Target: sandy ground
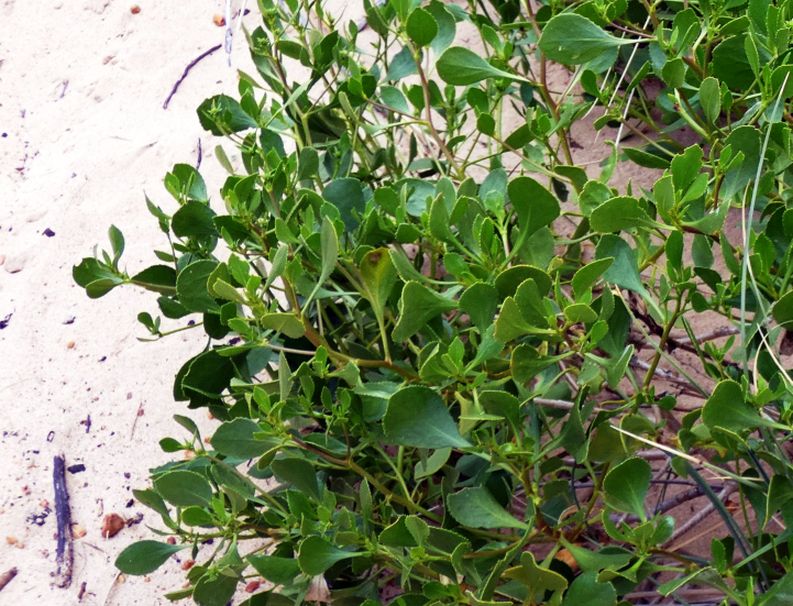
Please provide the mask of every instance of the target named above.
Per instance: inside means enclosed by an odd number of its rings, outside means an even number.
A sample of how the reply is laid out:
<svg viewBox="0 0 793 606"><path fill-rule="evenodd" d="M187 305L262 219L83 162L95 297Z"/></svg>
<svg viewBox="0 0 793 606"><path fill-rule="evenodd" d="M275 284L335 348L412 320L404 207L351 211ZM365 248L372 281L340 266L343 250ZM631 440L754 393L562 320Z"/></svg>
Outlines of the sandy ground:
<svg viewBox="0 0 793 606"><path fill-rule="evenodd" d="M201 170L213 193L224 179L211 151L218 142L200 128L194 109L208 95L236 90L236 71L228 67L223 51L216 52L193 69L165 111L161 105L186 65L199 54L222 41L224 32L212 22L221 11L221 0L137 0L141 10L133 15L129 0L0 0L0 402L5 412L0 428L0 573L15 566L19 574L0 592L0 605L31 606L45 604L117 606L168 604L161 594L184 583L179 561L173 559L152 577L123 579L112 566L117 554L133 540L151 536L145 525L157 526L157 519L132 501L131 489L146 486L149 468L169 460L155 445L166 434L182 437L171 415L187 411L171 399L171 380L180 364L203 347L197 334L184 333L154 344L136 340L147 332L134 319L139 310L156 311L153 296L123 289L93 302L71 280L71 268L97 244L107 246L106 228L113 222L126 234L128 269L132 273L156 261L150 251L164 242L154 220L145 209L143 192L166 209L173 209L161 179L175 162L195 163L200 140L203 151ZM75 542L75 575L70 588L53 588L55 520L53 511L52 458L63 453L69 466L85 466L67 474L74 521L85 534ZM593 145L594 132L586 124L572 133L578 144L577 161L594 164L606 154L605 147ZM112 512L138 522L111 539L101 537L102 518ZM624 165L618 169L618 182L650 186L654 174ZM237 38L232 56L234 66L253 73L241 35ZM209 422L203 411L190 415L206 426ZM563 87L567 74L553 74ZM246 18L255 25L256 11Z"/></svg>
<svg viewBox="0 0 793 606"><path fill-rule="evenodd" d="M171 399L171 380L180 363L202 348L195 338L175 336L160 343L139 343L146 330L134 318L140 310L156 311L153 297L122 289L93 302L71 280L71 268L98 243L106 247L108 226L113 222L126 234L128 269L134 272L155 261L150 251L164 242L144 204L143 191L164 208L172 208L161 179L175 162L195 163L199 139L204 143L202 171L215 192L223 179L211 152L216 142L199 126L194 109L207 95L236 89L236 70L229 68L222 50L207 58L192 70L165 112L161 104L186 65L200 53L223 40L224 30L213 23L213 16L222 11L218 0L138 1L141 11L134 15L128 0L32 1L0 0L0 389L0 403L4 411L0 425L0 573L15 566L19 574L0 592L0 604L154 605L167 603L161 593L181 586L183 574L175 560L151 578L118 579L112 563L119 551L133 540L149 535L146 524L156 525L156 518L131 500L131 489L145 486L149 468L169 459L155 444L167 433L181 437L170 416L186 410ZM68 465L83 465L86 470L66 474L74 521L86 534L75 542L75 575L69 589L52 588L56 525L53 511L52 458L63 453ZM142 512L145 518L110 540L101 537L102 517L112 511L132 520ZM247 50L240 35L232 51L235 67L246 66ZM207 421L202 412L191 415Z"/></svg>

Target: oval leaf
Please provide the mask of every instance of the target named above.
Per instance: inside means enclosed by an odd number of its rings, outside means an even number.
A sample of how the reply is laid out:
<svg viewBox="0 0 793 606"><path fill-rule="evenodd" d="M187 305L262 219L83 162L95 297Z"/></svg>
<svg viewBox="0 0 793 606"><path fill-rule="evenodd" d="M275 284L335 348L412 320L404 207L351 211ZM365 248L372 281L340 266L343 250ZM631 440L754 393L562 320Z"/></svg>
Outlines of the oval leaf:
<svg viewBox="0 0 793 606"><path fill-rule="evenodd" d="M539 43L540 50L547 59L568 65L576 65L588 62L601 57L604 53L612 52L623 44L631 44L632 40L623 40L612 36L586 17L573 13L564 13L551 18L543 30Z"/></svg>
<svg viewBox="0 0 793 606"><path fill-rule="evenodd" d="M340 549L318 536L310 536L301 543L298 552L297 558L300 569L305 573L311 576L316 576L322 574L337 562L347 559L364 555L363 553L351 552Z"/></svg>
<svg viewBox="0 0 793 606"><path fill-rule="evenodd" d="M115 562L115 566L123 573L133 575L143 575L151 573L161 566L170 556L187 547L183 545L172 545L152 540L144 540L131 544L120 553Z"/></svg>
<svg viewBox="0 0 793 606"><path fill-rule="evenodd" d="M204 506L210 503L212 496L212 487L204 476L196 472L184 470L177 470L165 473L154 480L154 488L165 500L176 506L184 507L193 505Z"/></svg>
<svg viewBox="0 0 793 606"><path fill-rule="evenodd" d="M464 489L447 497L447 504L450 514L462 525L474 528L513 528L524 529L528 528L526 523L515 518L501 506L487 489L483 487L473 487Z"/></svg>
<svg viewBox="0 0 793 606"><path fill-rule="evenodd" d="M402 389L390 397L383 423L386 438L389 443L422 448L466 447L471 445L459 434L457 426L442 399L435 391L423 386L410 386Z"/></svg>
<svg viewBox="0 0 793 606"><path fill-rule="evenodd" d="M606 502L612 508L620 511L637 515L640 519L645 520L646 516L644 501L649 489L652 472L650 465L641 458L629 458L611 469L607 474L604 480L604 488L606 495Z"/></svg>
<svg viewBox="0 0 793 606"><path fill-rule="evenodd" d="M494 67L477 54L467 48L459 47L450 47L439 57L436 67L439 75L446 83L454 85L470 85L489 78L503 78L522 82L524 79Z"/></svg>
<svg viewBox="0 0 793 606"><path fill-rule="evenodd" d="M251 419L243 418L239 418L223 423L216 431L212 439L212 445L216 450L225 455L244 459L248 459L260 456L275 446L275 442L256 439L255 435L262 431L259 425Z"/></svg>
<svg viewBox="0 0 793 606"><path fill-rule="evenodd" d="M741 386L734 380L724 380L717 384L711 395L706 402L702 412L702 421L710 430L719 427L735 432L739 432L748 429L753 429L765 424L758 411L746 402Z"/></svg>

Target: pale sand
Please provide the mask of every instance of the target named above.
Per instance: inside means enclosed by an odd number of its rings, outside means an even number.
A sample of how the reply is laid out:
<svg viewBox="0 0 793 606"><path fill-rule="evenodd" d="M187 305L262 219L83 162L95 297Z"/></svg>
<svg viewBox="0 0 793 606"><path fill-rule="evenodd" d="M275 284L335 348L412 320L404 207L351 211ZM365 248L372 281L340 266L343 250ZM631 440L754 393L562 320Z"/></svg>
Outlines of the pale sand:
<svg viewBox="0 0 793 606"><path fill-rule="evenodd" d="M165 112L161 104L188 62L223 39L224 30L213 23L213 15L222 11L216 0L140 1L141 13L131 14L128 0L34 1L0 0L0 257L0 320L12 314L0 335L0 404L4 410L0 431L0 573L15 565L20 573L0 593L0 603L21 606L167 604L161 593L182 587L181 565L172 558L155 576L116 582L115 557L132 540L152 536L145 525L158 526L157 516L131 501L131 489L145 487L149 468L170 459L156 444L163 435L186 436L170 417L187 409L171 397L171 379L180 364L204 346L199 334L186 333L155 344L136 341L147 332L134 318L139 310L156 311L155 297L128 289L117 290L99 301L91 301L71 280L71 268L98 243L107 248L107 227L114 222L127 236L126 266L133 273L156 261L150 250L166 242L145 207L143 192L171 212L176 206L162 186L163 175L177 162L195 163L199 138L204 148L202 170L214 195L224 177L211 151L217 142L199 126L194 108L207 96L236 90L236 69L229 68L222 49L195 66ZM52 457L63 452L68 465L85 464L85 472L67 475L73 519L87 534L75 542L75 577L69 589L53 589L55 514L51 512L39 527L28 519L53 507ZM144 521L109 540L99 535L103 516L112 511L128 518L145 512ZM236 38L233 55L235 65L253 73L242 36ZM205 411L188 413L207 424ZM130 440L139 407L143 413ZM83 582L86 588L81 603L77 597ZM81 422L91 415L90 432ZM255 11L245 20L255 27Z"/></svg>

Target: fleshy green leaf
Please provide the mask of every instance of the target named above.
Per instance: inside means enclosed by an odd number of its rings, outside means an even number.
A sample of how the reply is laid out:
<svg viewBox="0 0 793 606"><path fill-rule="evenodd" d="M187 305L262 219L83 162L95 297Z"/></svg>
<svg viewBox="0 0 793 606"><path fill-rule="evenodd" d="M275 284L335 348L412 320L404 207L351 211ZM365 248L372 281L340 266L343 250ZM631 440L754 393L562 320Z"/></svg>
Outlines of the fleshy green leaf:
<svg viewBox="0 0 793 606"><path fill-rule="evenodd" d="M772 309L772 316L781 326L788 327L793 326L793 290L786 293L776 301Z"/></svg>
<svg viewBox="0 0 793 606"><path fill-rule="evenodd" d="M381 248L367 253L363 258L360 265L360 270L366 297L370 303L377 318L382 322L385 307L389 297L398 279L398 275L387 249Z"/></svg>
<svg viewBox="0 0 793 606"><path fill-rule="evenodd" d="M204 238L217 235L217 231L213 220L216 215L206 203L191 200L182 206L172 217L172 229L175 235L181 238Z"/></svg>
<svg viewBox="0 0 793 606"><path fill-rule="evenodd" d="M516 211L521 232L521 238L529 236L541 228L550 224L560 215L560 207L557 198L538 182L530 177L523 176L515 179L509 183L508 188L509 199Z"/></svg>
<svg viewBox="0 0 793 606"><path fill-rule="evenodd" d="M272 312L261 317L259 321L262 327L280 332L293 339L299 338L305 334L305 328L302 321L294 313L280 312Z"/></svg>
<svg viewBox="0 0 793 606"><path fill-rule="evenodd" d="M347 230L353 231L357 226L359 219L355 216L362 213L365 205L364 192L362 184L359 179L346 177L337 179L328 184L322 193L323 198L338 208L339 212Z"/></svg>
<svg viewBox="0 0 793 606"><path fill-rule="evenodd" d="M600 27L584 16L574 13L564 13L552 17L543 29L539 42L539 48L546 58L567 65L576 65L585 63L601 57L607 53L614 53L619 46L632 43L632 41L617 38L609 34Z"/></svg>
<svg viewBox="0 0 793 606"><path fill-rule="evenodd" d="M287 585L293 582L295 578L300 572L300 567L296 559L275 556L251 555L247 559L260 575L269 581L277 585Z"/></svg>
<svg viewBox="0 0 793 606"><path fill-rule="evenodd" d="M456 303L452 300L415 281L410 281L404 286L399 303L399 316L392 335L394 340L400 342L407 339L424 327L427 322L440 314L456 308Z"/></svg>
<svg viewBox="0 0 793 606"><path fill-rule="evenodd" d="M513 528L524 529L528 528L526 523L516 518L504 509L485 487L473 487L464 489L447 497L447 505L450 513L455 520L464 526L475 528Z"/></svg>
<svg viewBox="0 0 793 606"><path fill-rule="evenodd" d="M218 95L205 100L199 107L197 111L202 127L216 135L225 135L238 132L256 127L256 122L242 108L239 102L226 95Z"/></svg>
<svg viewBox="0 0 793 606"><path fill-rule="evenodd" d="M606 503L611 507L616 510L637 515L642 521L646 519L644 503L650 484L652 470L650 466L645 460L638 458L631 458L626 460L609 470L605 477L603 486L606 496Z"/></svg>
<svg viewBox="0 0 793 606"><path fill-rule="evenodd" d="M498 292L495 287L485 283L477 282L466 289L460 297L459 302L461 310L469 315L472 323L483 332L486 328L492 324L494 316L498 306Z"/></svg>
<svg viewBox="0 0 793 606"><path fill-rule="evenodd" d="M175 289L177 275L173 267L162 265L155 265L147 268L136 274L130 278L131 282L146 289L165 294L172 294Z"/></svg>
<svg viewBox="0 0 793 606"><path fill-rule="evenodd" d="M438 59L436 66L439 75L446 83L454 85L470 85L491 78L502 78L517 81L526 81L521 77L494 67L478 54L466 48L460 47L450 47Z"/></svg>
<svg viewBox="0 0 793 606"><path fill-rule="evenodd" d="M756 409L746 402L741 386L737 382L727 379L717 384L711 395L706 402L702 411L702 421L710 430L719 427L735 432L756 428L767 424Z"/></svg>
<svg viewBox="0 0 793 606"><path fill-rule="evenodd" d="M408 386L398 391L389 398L387 409L383 421L383 426L386 439L389 443L422 448L440 448L449 447L464 448L471 445L460 434L456 424L443 400L435 391L423 386Z"/></svg>
<svg viewBox="0 0 793 606"><path fill-rule="evenodd" d="M208 279L217 266L218 262L207 260L200 260L192 263L179 272L176 283L176 290L181 304L190 311L201 312L215 312L219 311L219 306L208 290Z"/></svg>
<svg viewBox="0 0 793 606"><path fill-rule="evenodd" d="M298 549L297 559L300 569L305 573L311 576L314 576L322 574L337 562L347 559L361 556L366 554L347 551L336 547L321 537L315 536L310 536L303 540Z"/></svg>
<svg viewBox="0 0 793 606"><path fill-rule="evenodd" d="M184 545L173 545L152 540L144 540L131 544L120 553L115 562L115 566L123 573L133 575L146 575L156 570L172 555L188 547Z"/></svg>
<svg viewBox="0 0 793 606"><path fill-rule="evenodd" d="M425 460L421 460L416 463L414 470L414 477L417 479L430 476L440 470L449 458L452 450L448 448L440 448L436 450Z"/></svg>
<svg viewBox="0 0 793 606"><path fill-rule="evenodd" d="M573 288L574 293L577 299L580 299L591 287L603 273L607 271L614 261L612 257L607 257L595 260L579 268L574 275L571 283Z"/></svg>
<svg viewBox="0 0 793 606"><path fill-rule="evenodd" d="M701 107L706 118L711 124L715 123L721 112L721 91L718 80L713 77L706 77L700 85L699 98Z"/></svg>
<svg viewBox="0 0 793 606"><path fill-rule="evenodd" d="M233 596L238 583L238 578L217 572L213 572L202 576L197 582L192 595L193 601L199 606L225 606Z"/></svg>
<svg viewBox="0 0 793 606"><path fill-rule="evenodd" d="M617 593L611 583L598 581L596 572L585 572L575 578L565 595L562 606L581 606L585 604L587 606L614 606L617 602Z"/></svg>
<svg viewBox="0 0 793 606"><path fill-rule="evenodd" d="M635 198L627 196L619 196L606 201L593 210L589 221L593 230L603 233L617 232L650 223L650 218Z"/></svg>
<svg viewBox="0 0 793 606"><path fill-rule="evenodd" d="M539 566L536 562L533 553L526 551L521 554L521 565L509 569L505 572L504 576L508 578L512 578L525 585L534 591L561 591L567 587L567 580L562 575L555 571Z"/></svg>
<svg viewBox="0 0 793 606"><path fill-rule="evenodd" d="M271 467L277 479L290 484L296 489L314 498L319 498L320 494L316 471L313 465L304 459L293 457L287 457L289 458L277 459L272 462Z"/></svg>
<svg viewBox="0 0 793 606"><path fill-rule="evenodd" d="M257 423L250 419L244 418L238 418L224 423L216 430L212 440L212 447L224 455L246 459L257 457L265 453L276 445L275 440L262 440L255 437L257 433L261 433L262 429Z"/></svg>
<svg viewBox="0 0 793 606"><path fill-rule="evenodd" d="M204 476L194 471L180 470L166 472L154 480L154 488L165 500L174 505L184 507L192 505L205 506L210 503L212 496L212 487Z"/></svg>
<svg viewBox="0 0 793 606"><path fill-rule="evenodd" d="M306 307L314 297L321 286L325 283L332 273L336 265L338 258L339 243L337 233L332 221L325 215L320 231L321 265L320 274L316 286L305 303Z"/></svg>
<svg viewBox="0 0 793 606"><path fill-rule="evenodd" d="M412 11L407 20L406 27L406 32L416 45L420 46L426 46L430 44L438 33L438 25L431 13L423 8L417 8Z"/></svg>

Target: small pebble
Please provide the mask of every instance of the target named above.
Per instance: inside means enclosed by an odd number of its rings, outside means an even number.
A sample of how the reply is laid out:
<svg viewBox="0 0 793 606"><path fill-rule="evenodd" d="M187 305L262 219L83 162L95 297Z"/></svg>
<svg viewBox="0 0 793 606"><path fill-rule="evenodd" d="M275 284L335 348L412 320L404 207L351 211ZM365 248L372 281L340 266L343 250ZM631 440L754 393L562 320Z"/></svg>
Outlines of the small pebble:
<svg viewBox="0 0 793 606"><path fill-rule="evenodd" d="M75 465L68 466L67 469L70 473L74 474L82 472L86 470L86 468L84 464L73 464Z"/></svg>
<svg viewBox="0 0 793 606"><path fill-rule="evenodd" d="M101 529L101 536L104 538L111 538L117 535L126 525L124 518L115 513L105 515Z"/></svg>
<svg viewBox="0 0 793 606"><path fill-rule="evenodd" d="M225 19L222 15L216 14L213 17L213 22L216 26L221 27L225 26L226 22L225 23Z"/></svg>
<svg viewBox="0 0 793 606"><path fill-rule="evenodd" d="M86 529L79 524L72 524L72 532L74 539L79 539L84 537L87 533Z"/></svg>
<svg viewBox="0 0 793 606"><path fill-rule="evenodd" d="M261 586L261 582L256 580L252 581L250 581L245 587L245 592L248 593L252 593L257 590Z"/></svg>
<svg viewBox="0 0 793 606"><path fill-rule="evenodd" d="M132 5L130 9L130 12L133 14L139 14L141 11L141 7L138 5Z"/></svg>
<svg viewBox="0 0 793 606"><path fill-rule="evenodd" d="M50 238L56 235L54 231L52 229L48 228L47 228L41 233L44 235Z"/></svg>
<svg viewBox="0 0 793 606"><path fill-rule="evenodd" d="M22 257L12 257L6 259L4 265L6 272L13 274L19 272L23 270L26 262L26 258Z"/></svg>
<svg viewBox="0 0 793 606"><path fill-rule="evenodd" d="M66 348L69 349L74 349L76 344L75 345L75 341L71 340L66 343Z"/></svg>

